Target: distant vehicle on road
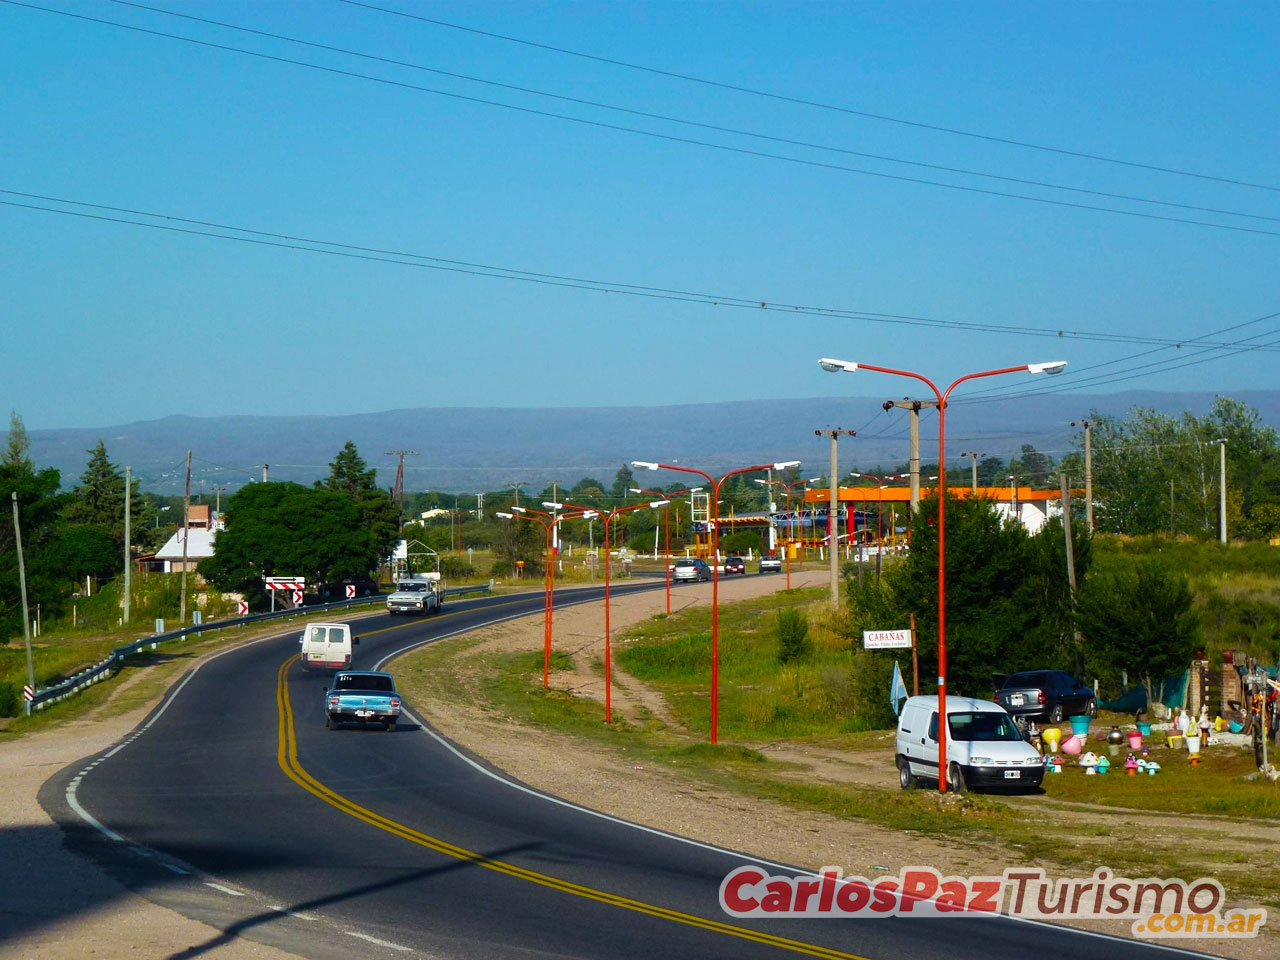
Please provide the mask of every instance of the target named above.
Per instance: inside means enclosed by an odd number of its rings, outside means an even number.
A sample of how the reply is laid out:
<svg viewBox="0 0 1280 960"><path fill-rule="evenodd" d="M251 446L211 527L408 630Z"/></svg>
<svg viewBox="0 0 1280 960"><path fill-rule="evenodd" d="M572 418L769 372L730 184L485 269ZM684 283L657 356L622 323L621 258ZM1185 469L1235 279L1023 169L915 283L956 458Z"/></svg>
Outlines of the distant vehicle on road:
<svg viewBox="0 0 1280 960"><path fill-rule="evenodd" d="M443 586L440 573L413 573L397 581L395 591L389 595L386 602L388 613L394 615L398 613L413 614L438 613L442 608Z"/></svg>
<svg viewBox="0 0 1280 960"><path fill-rule="evenodd" d="M783 563L781 559L775 555L771 556L762 555L759 562L759 573L777 573L782 571Z"/></svg>
<svg viewBox="0 0 1280 960"><path fill-rule="evenodd" d="M1097 706L1093 691L1090 687L1079 684L1069 673L1059 670L1036 670L1016 673L1005 677L996 692L995 699L1011 716L1026 719L1043 719L1051 723L1060 723L1066 716L1079 715L1097 716Z"/></svg>
<svg viewBox="0 0 1280 960"><path fill-rule="evenodd" d="M341 623L310 623L299 638L301 663L304 669L342 669L351 667L353 646L359 643L359 637L352 637L350 625Z"/></svg>
<svg viewBox="0 0 1280 960"><path fill-rule="evenodd" d="M746 564L742 557L731 556L726 558L724 562L724 572L726 575L731 574L746 574Z"/></svg>
<svg viewBox="0 0 1280 960"><path fill-rule="evenodd" d="M676 560L672 570L672 580L683 582L707 581L712 579L713 573L709 565L703 560L699 558L681 558Z"/></svg>
<svg viewBox="0 0 1280 960"><path fill-rule="evenodd" d="M332 687L325 693L326 727L332 731L343 723L380 723L386 731L394 731L403 706L391 674L374 671L342 671L336 675Z"/></svg>

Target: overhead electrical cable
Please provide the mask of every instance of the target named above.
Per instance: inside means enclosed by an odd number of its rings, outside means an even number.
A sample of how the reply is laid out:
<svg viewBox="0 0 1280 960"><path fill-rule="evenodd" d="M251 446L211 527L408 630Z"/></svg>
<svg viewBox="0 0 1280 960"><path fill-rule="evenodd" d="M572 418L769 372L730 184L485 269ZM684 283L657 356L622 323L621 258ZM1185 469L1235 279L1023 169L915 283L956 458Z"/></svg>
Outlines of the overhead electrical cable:
<svg viewBox="0 0 1280 960"><path fill-rule="evenodd" d="M486 106L664 141L837 172L981 195L1148 220L1265 236L1280 236L1279 231L1111 207L894 174L708 141L595 120L462 94L232 46L14 0L0 0L3 4L52 14L264 60Z"/></svg>
<svg viewBox="0 0 1280 960"><path fill-rule="evenodd" d="M1155 205L1198 212L1280 223L1280 217L1238 211L1054 183L860 151L819 143L735 128L545 91L326 44L125 0L109 0L117 5L151 12L275 40L498 88L638 117L793 146L949 173L1110 199Z"/></svg>
<svg viewBox="0 0 1280 960"><path fill-rule="evenodd" d="M596 62L763 98L936 132L1010 146L1236 186L1275 192L1280 192L1280 186L1258 183L1235 178L1206 174L1165 166L1047 145L917 121L769 91L657 68L497 33L356 0L338 0L348 5L468 33Z"/></svg>
<svg viewBox="0 0 1280 960"><path fill-rule="evenodd" d="M396 265L416 267L497 279L516 280L553 286L739 309L762 310L895 325L914 326L970 332L988 332L1065 340L1072 339L1116 343L1134 343L1176 346L1182 341L1132 335L938 319L784 303L532 271L382 248L349 244L117 206L1 188L0 194L127 215L119 216L62 209L2 199L0 205L35 211L204 237ZM152 223L128 217L148 217L169 222ZM1234 347L1237 343L1223 343L1215 346Z"/></svg>

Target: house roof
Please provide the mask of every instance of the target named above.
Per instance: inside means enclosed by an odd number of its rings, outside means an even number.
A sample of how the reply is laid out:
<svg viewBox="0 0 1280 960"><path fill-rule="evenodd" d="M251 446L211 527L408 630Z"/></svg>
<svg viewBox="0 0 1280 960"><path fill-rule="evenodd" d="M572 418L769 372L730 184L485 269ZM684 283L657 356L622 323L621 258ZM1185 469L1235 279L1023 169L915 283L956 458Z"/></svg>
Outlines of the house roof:
<svg viewBox="0 0 1280 960"><path fill-rule="evenodd" d="M190 537L187 550L188 560L198 560L214 556L214 542L217 531L201 528L192 528L188 531ZM183 555L183 531L179 528L155 555L156 560L181 560Z"/></svg>

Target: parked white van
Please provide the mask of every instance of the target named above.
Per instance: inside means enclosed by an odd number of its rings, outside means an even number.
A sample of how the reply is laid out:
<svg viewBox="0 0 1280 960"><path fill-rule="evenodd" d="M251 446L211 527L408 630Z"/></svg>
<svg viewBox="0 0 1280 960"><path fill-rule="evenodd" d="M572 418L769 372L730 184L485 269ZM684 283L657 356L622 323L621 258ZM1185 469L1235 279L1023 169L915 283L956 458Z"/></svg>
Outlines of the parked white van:
<svg viewBox="0 0 1280 960"><path fill-rule="evenodd" d="M312 623L307 625L299 641L301 649L301 663L304 669L349 669L352 664L352 647L359 642L359 637L353 637L349 625L340 623Z"/></svg>
<svg viewBox="0 0 1280 960"><path fill-rule="evenodd" d="M948 784L955 791L992 786L1034 788L1042 782L1045 770L1043 758L1023 737L1010 715L998 704L988 701L948 695L946 702L948 727L947 746ZM906 700L899 718L896 745L896 760L902 789L912 788L920 776L936 780L938 772L938 698L934 696L914 696Z"/></svg>

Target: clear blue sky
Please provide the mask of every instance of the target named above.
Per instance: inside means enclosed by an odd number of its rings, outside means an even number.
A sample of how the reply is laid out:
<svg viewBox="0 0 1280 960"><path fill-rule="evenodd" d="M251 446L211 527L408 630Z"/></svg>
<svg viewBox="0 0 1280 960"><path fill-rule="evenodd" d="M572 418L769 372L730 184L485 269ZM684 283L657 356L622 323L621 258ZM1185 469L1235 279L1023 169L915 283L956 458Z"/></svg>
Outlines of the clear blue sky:
<svg viewBox="0 0 1280 960"><path fill-rule="evenodd" d="M1271 232L1236 232L949 190L662 140L301 68L0 3L0 188L329 241L541 273L786 304L997 325L1190 339L1280 311L1280 97L1280 7L1265 3L503 4L372 1L462 26L848 109L1269 186L1264 190L1008 146L702 85L323 0L271 3L154 1L167 9L513 85L829 147L1252 215L1209 213L1007 183L642 118L319 50L98 0L47 0L57 9L523 107L828 164ZM1275 387L1276 351L1253 350L1179 369L1192 347L1086 370L1154 347L991 331L953 330L637 297L320 255L0 206L0 407L18 409L30 429L106 425L173 414L332 414L435 405L537 406L639 404L896 392L880 378L823 375L814 362L822 354L920 370L942 381L980 368L1047 359L1072 362L1054 389L1106 392L1129 388L1225 390ZM1218 338L1280 341L1280 317ZM1141 379L1088 381L1155 361ZM87 213L85 208L0 194L0 199Z"/></svg>

